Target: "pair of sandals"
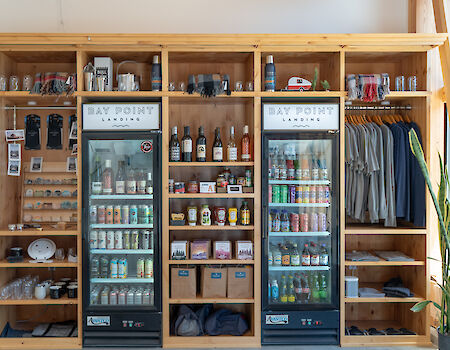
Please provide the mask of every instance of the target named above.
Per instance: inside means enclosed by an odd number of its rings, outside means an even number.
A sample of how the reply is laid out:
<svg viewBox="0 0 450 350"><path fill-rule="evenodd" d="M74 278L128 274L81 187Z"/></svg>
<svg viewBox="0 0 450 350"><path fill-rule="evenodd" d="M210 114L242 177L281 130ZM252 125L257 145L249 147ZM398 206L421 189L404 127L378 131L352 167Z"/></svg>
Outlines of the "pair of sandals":
<svg viewBox="0 0 450 350"><path fill-rule="evenodd" d="M405 328L396 329L394 328L388 328L384 330L378 330L375 328L371 328L367 330L362 330L355 326L350 326L352 327L346 327L346 335L354 335L358 336L369 335L373 336L380 335L416 335L416 333L412 331Z"/></svg>

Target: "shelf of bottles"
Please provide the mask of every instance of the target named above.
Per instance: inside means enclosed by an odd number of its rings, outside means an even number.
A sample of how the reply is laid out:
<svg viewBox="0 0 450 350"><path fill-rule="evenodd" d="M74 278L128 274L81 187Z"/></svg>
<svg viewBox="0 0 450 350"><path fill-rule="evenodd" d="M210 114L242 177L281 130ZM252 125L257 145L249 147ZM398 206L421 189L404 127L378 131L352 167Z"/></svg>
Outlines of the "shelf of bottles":
<svg viewBox="0 0 450 350"><path fill-rule="evenodd" d="M95 305L154 305L153 273L153 262L155 239L153 205L154 198L153 191L153 153L142 153L139 147L144 140L133 140L89 140L89 150L95 150L89 156L89 208L90 286L90 304Z"/></svg>
<svg viewBox="0 0 450 350"><path fill-rule="evenodd" d="M331 205L331 182L328 176L328 165L332 163L331 139L281 140L270 139L268 143L268 155L267 200L267 233L268 269L267 273L269 304L279 305L286 303L309 304L330 304L331 296L328 286L330 279L330 267L329 258L331 243L330 219Z"/></svg>

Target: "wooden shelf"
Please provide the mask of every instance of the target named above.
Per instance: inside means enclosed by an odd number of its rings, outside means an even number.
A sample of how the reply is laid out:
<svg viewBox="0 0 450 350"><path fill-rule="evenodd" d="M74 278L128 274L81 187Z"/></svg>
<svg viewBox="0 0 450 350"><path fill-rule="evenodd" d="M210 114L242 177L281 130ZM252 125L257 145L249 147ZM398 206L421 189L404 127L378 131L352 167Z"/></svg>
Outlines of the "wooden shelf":
<svg viewBox="0 0 450 350"><path fill-rule="evenodd" d="M76 236L80 233L76 230L52 230L46 229L41 231L34 229L25 229L21 231L18 231L0 230L0 236Z"/></svg>
<svg viewBox="0 0 450 350"><path fill-rule="evenodd" d="M166 337L164 343L164 348L184 348L188 343L191 348L228 348L237 347L254 348L261 347L260 338L255 336L249 331L242 336L230 336L226 335L222 336L203 336L193 337L171 336Z"/></svg>
<svg viewBox="0 0 450 350"><path fill-rule="evenodd" d="M246 166L247 167L254 166L254 162L170 162L168 163L170 167L191 167L195 166L204 167L242 167Z"/></svg>
<svg viewBox="0 0 450 350"><path fill-rule="evenodd" d="M224 304L251 304L255 303L253 298L249 299L243 299L221 298L206 298L196 297L198 298L186 299L181 299L169 298L169 303L172 304L201 304L205 303Z"/></svg>
<svg viewBox="0 0 450 350"><path fill-rule="evenodd" d="M200 225L192 226L185 225L183 226L169 226L169 230L172 231L184 230L189 231L200 231L198 230L204 231L229 230L254 230L254 226L252 225L245 226L241 225L232 226L230 225L219 226L217 225L204 226Z"/></svg>
<svg viewBox="0 0 450 350"><path fill-rule="evenodd" d="M30 338L2 338L0 345L0 349L10 350L13 349L77 349L81 349L82 340L77 337L32 337Z"/></svg>
<svg viewBox="0 0 450 350"><path fill-rule="evenodd" d="M412 234L421 235L427 235L427 229L419 228L418 229L414 228L396 228L374 227L354 227L350 226L343 231L347 235L365 235L363 234L372 235L414 235Z"/></svg>
<svg viewBox="0 0 450 350"><path fill-rule="evenodd" d="M216 199L223 198L254 198L256 194L252 193L169 193L169 198L187 199L192 198L218 198Z"/></svg>
<svg viewBox="0 0 450 350"><path fill-rule="evenodd" d="M77 91L74 96L87 97L96 97L94 98L101 97L161 97L166 94L161 91Z"/></svg>
<svg viewBox="0 0 450 350"><path fill-rule="evenodd" d="M210 98L249 98L253 97L257 95L257 93L253 91L231 91L231 95L222 94ZM187 92L179 91L170 91L164 93L164 96L167 96L171 98L205 98L199 94L200 93L188 94Z"/></svg>
<svg viewBox="0 0 450 350"><path fill-rule="evenodd" d="M256 92L256 96L265 97L290 97L294 98L305 97L309 98L314 97L320 97L325 98L338 97L345 96L346 92L344 91L278 91L272 92L266 91Z"/></svg>
<svg viewBox="0 0 450 350"><path fill-rule="evenodd" d="M388 297L372 298L366 297L352 298L344 297L344 301L347 303L414 303L419 302L424 300L424 298L414 293L414 297L403 298L395 297ZM366 282L359 282L359 288L374 288L382 292L383 283Z"/></svg>
<svg viewBox="0 0 450 350"><path fill-rule="evenodd" d="M68 260L60 261L53 259L53 263L29 263L30 258L24 258L24 261L19 263L9 263L6 259L2 260L0 260L0 268L46 268L50 267L67 268L76 268L78 267L78 263L73 263L66 261Z"/></svg>
<svg viewBox="0 0 450 350"><path fill-rule="evenodd" d="M345 261L345 266L424 266L426 262L422 261L387 261L380 258L382 260L378 261Z"/></svg>
<svg viewBox="0 0 450 350"><path fill-rule="evenodd" d="M46 297L46 298L41 300L37 299L23 300L0 300L0 306L7 305L58 305L67 304L72 305L78 304L78 299L76 298L69 298L66 296L63 297L58 299L51 299L50 297Z"/></svg>
<svg viewBox="0 0 450 350"><path fill-rule="evenodd" d="M169 260L169 264L173 265L188 264L192 265L215 264L229 264L246 265L255 264L254 260L250 260L230 259L231 260L216 259L194 260L191 259L187 260Z"/></svg>

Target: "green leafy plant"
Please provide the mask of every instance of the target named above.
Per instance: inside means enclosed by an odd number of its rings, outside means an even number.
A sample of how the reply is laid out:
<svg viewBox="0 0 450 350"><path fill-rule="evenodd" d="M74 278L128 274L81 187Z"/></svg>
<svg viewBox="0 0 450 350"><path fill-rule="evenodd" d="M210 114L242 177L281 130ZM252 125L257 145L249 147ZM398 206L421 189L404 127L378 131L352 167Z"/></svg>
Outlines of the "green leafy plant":
<svg viewBox="0 0 450 350"><path fill-rule="evenodd" d="M328 81L327 80L323 80L322 82L321 80L321 84L323 88L325 91L329 91L330 89L330 85Z"/></svg>
<svg viewBox="0 0 450 350"><path fill-rule="evenodd" d="M421 311L430 303L434 305L440 312L440 323L439 332L443 334L448 334L450 329L449 305L450 303L450 242L449 238L450 232L450 204L448 196L448 191L450 184L447 171L439 153L440 169L440 180L438 192L438 197L433 191L429 174L422 148L418 139L417 135L412 128L409 132L409 140L411 149L418 162L426 182L426 184L431 195L438 218L439 224L439 239L441 260L429 256L431 260L437 261L441 264L442 272L442 283L439 283L435 278L431 278L440 288L442 292L441 300L440 304L430 300L425 300L414 305L411 310L415 312Z"/></svg>

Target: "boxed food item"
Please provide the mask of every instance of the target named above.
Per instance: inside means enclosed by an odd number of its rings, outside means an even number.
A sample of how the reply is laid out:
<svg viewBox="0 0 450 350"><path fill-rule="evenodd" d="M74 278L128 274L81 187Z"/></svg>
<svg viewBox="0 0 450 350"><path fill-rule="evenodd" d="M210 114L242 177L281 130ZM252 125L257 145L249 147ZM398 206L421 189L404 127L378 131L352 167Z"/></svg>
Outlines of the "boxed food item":
<svg viewBox="0 0 450 350"><path fill-rule="evenodd" d="M171 243L171 259L174 260L186 260L188 256L188 252L189 242L187 241L174 241L172 242Z"/></svg>
<svg viewBox="0 0 450 350"><path fill-rule="evenodd" d="M227 268L218 268L202 266L201 283L201 292L203 298L225 298L227 289Z"/></svg>
<svg viewBox="0 0 450 350"><path fill-rule="evenodd" d="M214 259L222 259L227 260L232 258L232 253L231 242L229 241L214 241L214 245L213 252Z"/></svg>
<svg viewBox="0 0 450 350"><path fill-rule="evenodd" d="M210 257L211 246L211 242L208 240L198 240L191 242L191 259L196 260L202 260L209 259Z"/></svg>
<svg viewBox="0 0 450 350"><path fill-rule="evenodd" d="M199 192L202 193L216 193L216 182L200 182L200 187Z"/></svg>
<svg viewBox="0 0 450 350"><path fill-rule="evenodd" d="M240 260L252 260L253 258L253 242L251 241L236 241L236 258Z"/></svg>
<svg viewBox="0 0 450 350"><path fill-rule="evenodd" d="M196 279L196 267L171 267L171 298L196 298L196 288L197 284Z"/></svg>
<svg viewBox="0 0 450 350"><path fill-rule="evenodd" d="M95 77L105 77L105 90L108 91L112 91L113 89L113 62L111 58L109 57L94 57Z"/></svg>
<svg viewBox="0 0 450 350"><path fill-rule="evenodd" d="M253 267L249 266L242 267L228 267L227 278L227 298L253 298Z"/></svg>

